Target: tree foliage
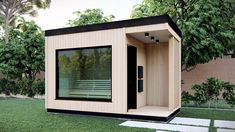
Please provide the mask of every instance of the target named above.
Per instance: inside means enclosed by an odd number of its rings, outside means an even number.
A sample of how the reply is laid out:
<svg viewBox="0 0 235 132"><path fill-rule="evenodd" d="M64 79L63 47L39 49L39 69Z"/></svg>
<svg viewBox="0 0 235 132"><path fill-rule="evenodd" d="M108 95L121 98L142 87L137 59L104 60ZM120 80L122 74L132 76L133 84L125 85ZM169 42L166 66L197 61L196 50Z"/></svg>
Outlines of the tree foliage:
<svg viewBox="0 0 235 132"><path fill-rule="evenodd" d="M17 22L19 23L17 27L11 27L10 29L9 38L9 42L7 45L3 44L0 45L0 69L1 71L5 76L7 80L21 80L25 79L27 83L27 89L28 93L34 93L32 86L36 78L36 74L40 72L40 71L44 71L44 57L45 59L44 50L44 33L39 26L36 25L35 22L31 21L26 21L22 18ZM33 96L33 94L29 94L29 96Z"/></svg>
<svg viewBox="0 0 235 132"><path fill-rule="evenodd" d="M24 51L22 45L20 45L16 42L11 42L10 44L6 45L2 43L1 45L0 43L0 70L5 76L7 80L12 79L16 79L21 78L21 75L23 71L23 68L24 64L22 63L25 63L24 60L21 59L24 58Z"/></svg>
<svg viewBox="0 0 235 132"><path fill-rule="evenodd" d="M164 0L166 1L158 0L144 0L141 4L136 5L133 10L131 16L133 18L152 16L158 15L169 14L182 31L183 38L182 39L182 63L183 69L189 69L199 64L206 63L213 59L215 59L224 55L235 51L235 45L234 41L235 37L235 22L234 13L235 1L233 0L177 0Z"/></svg>
<svg viewBox="0 0 235 132"><path fill-rule="evenodd" d="M8 35L9 31L8 29L9 25L15 22L16 18L17 18L21 15L28 14L31 16L36 16L37 14L37 9L43 8L42 9L48 8L51 2L51 0L0 0L0 15L3 19L3 23L5 34L5 43L8 43Z"/></svg>
<svg viewBox="0 0 235 132"><path fill-rule="evenodd" d="M16 34L12 35L12 40L17 39L14 41L19 41L23 47L24 49L24 53L25 57L22 59L25 60L24 67L24 73L25 73L27 78L33 81L35 80L35 75L41 71L44 71L45 64L44 61L45 56L44 53L44 33L39 26L36 25L35 22L31 21L26 21L22 18L21 20L20 18L17 28L19 34Z"/></svg>
<svg viewBox="0 0 235 132"><path fill-rule="evenodd" d="M113 20L114 16L113 15L105 16L104 16L103 12L99 9L88 9L82 12L78 11L74 12L74 14L76 17L75 19L71 20L69 20L68 25L73 26L77 26L93 24L109 22Z"/></svg>
<svg viewBox="0 0 235 132"><path fill-rule="evenodd" d="M3 18L4 17L0 16L0 27L3 23Z"/></svg>

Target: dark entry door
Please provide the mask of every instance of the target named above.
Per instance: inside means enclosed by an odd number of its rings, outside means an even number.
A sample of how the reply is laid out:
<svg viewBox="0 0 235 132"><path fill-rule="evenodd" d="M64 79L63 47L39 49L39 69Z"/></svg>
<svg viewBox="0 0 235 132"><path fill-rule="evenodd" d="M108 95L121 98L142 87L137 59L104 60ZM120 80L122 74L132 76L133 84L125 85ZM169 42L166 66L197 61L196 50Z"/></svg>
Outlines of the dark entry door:
<svg viewBox="0 0 235 132"><path fill-rule="evenodd" d="M136 85L137 87L136 82L137 78L136 75L137 59L137 51L136 47L132 46L128 46L128 60L127 58L128 62L127 64L128 70L128 78L127 76L128 80L127 88L128 90L127 89L128 98L127 96L128 102L127 102L128 104L128 109L136 109L137 107L137 92Z"/></svg>

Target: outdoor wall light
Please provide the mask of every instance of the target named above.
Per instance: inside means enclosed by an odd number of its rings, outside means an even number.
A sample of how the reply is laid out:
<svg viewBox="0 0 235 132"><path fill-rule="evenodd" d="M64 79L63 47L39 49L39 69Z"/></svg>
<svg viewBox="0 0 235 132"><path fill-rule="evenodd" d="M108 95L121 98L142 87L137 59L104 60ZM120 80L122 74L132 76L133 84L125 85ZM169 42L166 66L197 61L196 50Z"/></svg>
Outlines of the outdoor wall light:
<svg viewBox="0 0 235 132"><path fill-rule="evenodd" d="M151 37L151 41L154 41L154 37L152 35Z"/></svg>
<svg viewBox="0 0 235 132"><path fill-rule="evenodd" d="M149 33L145 33L145 37L149 37Z"/></svg>

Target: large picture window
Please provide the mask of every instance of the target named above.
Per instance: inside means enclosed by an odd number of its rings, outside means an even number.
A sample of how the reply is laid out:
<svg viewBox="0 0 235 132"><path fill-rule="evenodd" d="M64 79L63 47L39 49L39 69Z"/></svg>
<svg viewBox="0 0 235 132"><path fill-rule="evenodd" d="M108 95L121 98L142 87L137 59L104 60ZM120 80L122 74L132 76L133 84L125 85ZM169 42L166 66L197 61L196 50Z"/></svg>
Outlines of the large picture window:
<svg viewBox="0 0 235 132"><path fill-rule="evenodd" d="M56 51L57 79L56 77L57 84L56 99L69 99L88 100L107 101L111 101L111 97L112 84L111 80L112 72L112 55L111 46L107 46L103 47L82 48L76 49L64 49Z"/></svg>

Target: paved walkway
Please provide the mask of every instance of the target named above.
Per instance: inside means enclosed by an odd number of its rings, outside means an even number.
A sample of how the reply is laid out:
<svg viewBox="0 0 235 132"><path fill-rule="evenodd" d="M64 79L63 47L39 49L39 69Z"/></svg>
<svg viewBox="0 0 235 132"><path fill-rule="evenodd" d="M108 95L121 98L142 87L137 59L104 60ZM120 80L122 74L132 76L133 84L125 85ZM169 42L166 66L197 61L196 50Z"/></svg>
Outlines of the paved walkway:
<svg viewBox="0 0 235 132"><path fill-rule="evenodd" d="M230 128L235 129L235 121L231 121L219 120L215 120L214 122L214 126L220 128Z"/></svg>
<svg viewBox="0 0 235 132"><path fill-rule="evenodd" d="M142 128L146 128L155 129L159 132L163 130L164 131L171 131L190 132L208 132L209 130L210 123L210 119L205 119L191 118L175 117L173 120L168 123L156 123L150 122L132 121L127 121L120 124L122 126L137 127ZM235 132L235 121L228 121L220 120L216 120L214 121L214 125L217 129L217 132Z"/></svg>
<svg viewBox="0 0 235 132"><path fill-rule="evenodd" d="M184 132L189 132L190 129L190 132L207 132L209 131L208 127L200 127L194 126L178 125L171 124L157 123L144 122L134 121L127 121L119 125L132 127L147 128L159 130L177 131Z"/></svg>
<svg viewBox="0 0 235 132"><path fill-rule="evenodd" d="M210 125L210 119L204 119L190 118L176 117L174 119L170 121L170 123L175 124L191 125L196 126L204 126L209 127Z"/></svg>
<svg viewBox="0 0 235 132"><path fill-rule="evenodd" d="M235 132L235 130L227 129L223 129L217 128L217 132Z"/></svg>

